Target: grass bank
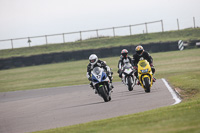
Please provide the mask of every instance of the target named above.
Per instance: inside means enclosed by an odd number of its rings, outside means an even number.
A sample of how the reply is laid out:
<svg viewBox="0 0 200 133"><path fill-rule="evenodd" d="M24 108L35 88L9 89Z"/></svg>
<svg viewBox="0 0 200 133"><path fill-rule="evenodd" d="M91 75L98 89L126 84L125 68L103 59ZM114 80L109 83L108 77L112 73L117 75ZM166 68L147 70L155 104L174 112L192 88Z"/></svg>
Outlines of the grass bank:
<svg viewBox="0 0 200 133"><path fill-rule="evenodd" d="M132 45L145 44L156 42L164 42L171 41L186 40L184 41L195 40L200 39L200 28L192 29L193 28L189 29L186 29L178 31L173 31L154 33L144 34L127 36L107 37L103 37L100 39L91 39L80 41L62 44L53 44L38 46L24 48L20 48L4 50L0 50L0 58L5 58L21 56L26 56L42 54L46 53L50 53L66 51L74 51L86 49L94 49L111 47L120 46Z"/></svg>

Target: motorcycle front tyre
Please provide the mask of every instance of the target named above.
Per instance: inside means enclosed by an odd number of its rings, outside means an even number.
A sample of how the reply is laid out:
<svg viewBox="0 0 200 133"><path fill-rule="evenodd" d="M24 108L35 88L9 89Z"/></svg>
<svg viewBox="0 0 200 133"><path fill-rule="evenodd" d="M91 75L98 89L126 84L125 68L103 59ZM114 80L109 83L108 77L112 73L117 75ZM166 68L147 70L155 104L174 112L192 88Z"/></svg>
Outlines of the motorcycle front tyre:
<svg viewBox="0 0 200 133"><path fill-rule="evenodd" d="M128 90L131 91L133 90L132 82L131 81L131 77L127 77L128 83Z"/></svg>
<svg viewBox="0 0 200 133"><path fill-rule="evenodd" d="M101 86L99 89L99 94L101 95L105 102L107 102L111 100L112 99L108 97L110 97L107 92L105 86Z"/></svg>
<svg viewBox="0 0 200 133"><path fill-rule="evenodd" d="M150 87L149 78L147 77L144 78L145 86L145 91L146 93L150 93Z"/></svg>

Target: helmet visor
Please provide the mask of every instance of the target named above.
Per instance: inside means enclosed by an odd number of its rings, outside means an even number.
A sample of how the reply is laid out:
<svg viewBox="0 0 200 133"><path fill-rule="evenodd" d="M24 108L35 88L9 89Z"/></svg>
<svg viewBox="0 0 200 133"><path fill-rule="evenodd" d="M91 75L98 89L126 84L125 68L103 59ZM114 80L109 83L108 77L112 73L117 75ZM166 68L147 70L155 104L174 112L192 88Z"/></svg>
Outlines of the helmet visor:
<svg viewBox="0 0 200 133"><path fill-rule="evenodd" d="M141 55L143 51L143 50L140 50L135 52L139 55Z"/></svg>
<svg viewBox="0 0 200 133"><path fill-rule="evenodd" d="M124 57L127 57L127 53L122 53L123 58Z"/></svg>
<svg viewBox="0 0 200 133"><path fill-rule="evenodd" d="M90 59L90 63L93 63L97 60L95 59L91 60Z"/></svg>

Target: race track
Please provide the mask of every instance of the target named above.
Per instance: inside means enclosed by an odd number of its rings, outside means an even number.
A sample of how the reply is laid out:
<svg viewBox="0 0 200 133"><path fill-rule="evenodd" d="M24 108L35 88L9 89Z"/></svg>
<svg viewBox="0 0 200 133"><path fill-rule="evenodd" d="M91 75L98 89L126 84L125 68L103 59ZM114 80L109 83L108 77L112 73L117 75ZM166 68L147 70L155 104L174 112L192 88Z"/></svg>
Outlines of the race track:
<svg viewBox="0 0 200 133"><path fill-rule="evenodd" d="M105 103L102 98L95 94L93 90L87 85L73 86L52 88L31 90L27 91L21 91L0 93L0 133L19 133L30 132L71 125L82 123L119 116L124 115L140 112L174 104L175 102L171 94L161 79L159 79L154 84L152 88L151 93L145 93L141 86L135 86L133 91L128 91L127 87L120 82L114 83L114 87L112 95L112 101Z"/></svg>

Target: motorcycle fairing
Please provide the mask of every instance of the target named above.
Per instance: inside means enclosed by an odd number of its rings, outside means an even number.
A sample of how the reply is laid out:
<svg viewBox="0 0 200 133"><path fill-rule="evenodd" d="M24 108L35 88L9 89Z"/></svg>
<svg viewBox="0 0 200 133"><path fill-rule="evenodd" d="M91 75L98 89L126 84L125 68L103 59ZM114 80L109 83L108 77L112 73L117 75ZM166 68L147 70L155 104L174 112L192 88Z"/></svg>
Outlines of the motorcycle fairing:
<svg viewBox="0 0 200 133"><path fill-rule="evenodd" d="M144 80L144 78L148 78L150 82L150 87L152 87L153 81L153 76L151 68L148 61L146 60L140 60L138 64L138 72L140 83L144 89L145 87L145 86L143 82Z"/></svg>

